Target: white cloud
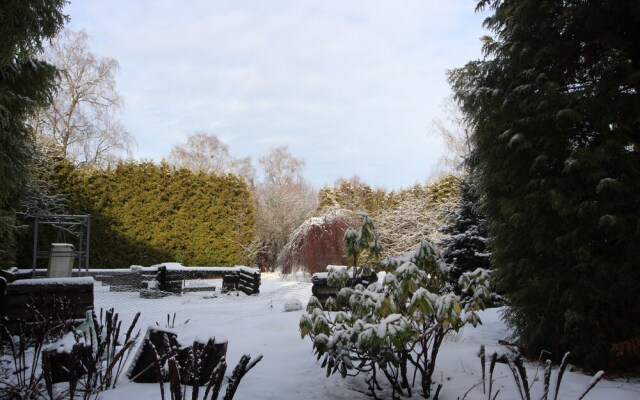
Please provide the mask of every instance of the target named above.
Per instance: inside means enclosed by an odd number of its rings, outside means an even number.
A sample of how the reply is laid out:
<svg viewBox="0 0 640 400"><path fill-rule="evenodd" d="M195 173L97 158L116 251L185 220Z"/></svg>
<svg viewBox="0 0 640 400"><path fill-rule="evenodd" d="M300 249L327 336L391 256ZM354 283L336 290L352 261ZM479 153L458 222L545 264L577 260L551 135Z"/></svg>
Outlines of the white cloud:
<svg viewBox="0 0 640 400"><path fill-rule="evenodd" d="M426 127L440 112L439 106L449 91L445 81L445 71L480 55L481 17L473 14L473 1L321 1L301 0L279 1L159 1L97 0L89 2L74 2L68 7L74 29L83 28L94 37L93 48L96 53L118 59L122 68L118 76L118 88L127 101L124 122L137 139L139 157L160 159L168 154L173 144L195 130L208 130L228 139L232 152L239 156L251 155L255 160L272 145L289 144L293 152L307 161L307 175L317 186L357 174L370 184L395 188L425 180L440 151L437 142L426 135Z"/></svg>

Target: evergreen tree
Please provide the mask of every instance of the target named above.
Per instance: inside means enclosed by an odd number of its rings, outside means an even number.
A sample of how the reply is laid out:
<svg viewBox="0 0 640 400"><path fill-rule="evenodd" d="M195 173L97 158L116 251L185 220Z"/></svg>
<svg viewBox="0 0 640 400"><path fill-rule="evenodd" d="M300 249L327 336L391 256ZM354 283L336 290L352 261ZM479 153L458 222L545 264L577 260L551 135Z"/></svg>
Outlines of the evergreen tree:
<svg viewBox="0 0 640 400"><path fill-rule="evenodd" d="M250 192L244 179L233 175L220 175L175 168L167 163L157 164L150 162L121 162L104 170L80 168L62 157L56 163L49 176L52 187L59 193L65 193L70 213L91 213L91 246L90 263L93 268L123 268L133 264L149 265L169 261L182 262L186 265L232 266L249 262L246 251L255 237L254 209ZM19 247L22 265L31 265L31 240L23 240ZM42 240L52 233L45 229L40 234Z"/></svg>
<svg viewBox="0 0 640 400"><path fill-rule="evenodd" d="M321 189L318 194L319 203L318 208L320 210L331 208L342 208L354 212L364 212L376 216L381 212L395 204L393 193L387 193L384 189L378 188L374 189L363 181L356 175L348 179L340 179L335 182L333 186L326 186Z"/></svg>
<svg viewBox="0 0 640 400"><path fill-rule="evenodd" d="M449 279L458 292L458 281L463 272L472 272L478 268L490 270L490 254L487 247L487 235L484 218L480 214L478 208L478 196L471 176L467 175L459 181L459 196L457 205L449 217L449 224L439 230L448 236L438 243L442 249L442 256L449 269Z"/></svg>
<svg viewBox="0 0 640 400"><path fill-rule="evenodd" d="M472 162L478 174L484 212L489 222L492 263L497 270L497 285L511 302L505 316L529 354L537 356L542 349L552 351L557 358L568 349L576 361L588 366L627 366L640 364L640 350L636 344L640 336L640 271L637 259L637 246L640 241L640 27L640 8L637 1L482 0L477 3L480 8L489 7L493 13L485 21L485 26L494 32L496 38L484 37L485 60L468 63L464 68L453 71L450 77L456 96L474 129Z"/></svg>
<svg viewBox="0 0 640 400"><path fill-rule="evenodd" d="M66 0L9 0L0 3L0 262L4 267L14 263L14 228L16 221L16 212L30 177L30 168L34 147L33 139L30 135L30 128L26 121L36 108L47 103L52 92L56 69L52 66L33 58L42 48L42 42L55 36L62 27L66 17L61 13Z"/></svg>

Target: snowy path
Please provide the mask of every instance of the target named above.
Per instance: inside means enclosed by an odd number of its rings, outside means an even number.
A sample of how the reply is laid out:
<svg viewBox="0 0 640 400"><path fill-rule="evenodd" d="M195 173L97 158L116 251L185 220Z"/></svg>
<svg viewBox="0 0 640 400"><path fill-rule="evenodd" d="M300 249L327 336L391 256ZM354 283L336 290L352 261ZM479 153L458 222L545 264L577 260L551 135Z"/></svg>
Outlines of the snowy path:
<svg viewBox="0 0 640 400"><path fill-rule="evenodd" d="M256 296L219 295L215 298L206 298L212 292L198 292L152 300L139 298L137 293L114 293L97 286L95 294L96 309L114 307L125 321L129 321L138 310L142 312L140 328L157 324L165 326L167 314L177 313L175 329L183 342L189 342L196 338L216 337L229 339L228 360L231 369L244 353L256 356L261 354L265 357L244 379L236 395L236 400L263 399L285 400L294 399L344 399L363 400L371 398L366 395L366 386L362 377L342 379L338 376L326 378L325 372L315 360L309 340L301 340L298 330L298 322L303 311L283 312L284 301L295 298L306 304L311 293L311 283L281 280L277 274L264 274L262 278L261 293ZM504 350L497 340L507 338L508 334L495 309L481 313L484 324L475 329L467 327L459 338L444 345L438 359L438 368L434 376L436 382L444 385L440 400L455 400L480 381L481 373L477 354L480 344L485 344L488 353L497 350ZM599 383L586 399L594 400L640 400L640 381L606 380ZM115 390L103 392L100 399L113 400L125 398L140 400L156 400L160 398L158 385L129 383L121 376L121 382ZM497 365L495 388L502 390L497 398L509 400L520 398L508 370L504 365ZM565 376L559 399L574 399L590 377L569 372ZM481 385L470 392L466 399L484 399ZM532 391L532 398L539 398L539 381ZM528 365L529 377L535 376L535 365Z"/></svg>
<svg viewBox="0 0 640 400"><path fill-rule="evenodd" d="M228 358L231 369L244 353L254 356L261 354L265 357L244 379L236 396L237 400L248 399L343 399L349 390L349 384L338 377L326 378L323 370L317 365L309 342L301 340L297 328L302 311L287 313L283 311L285 301L296 298L306 305L311 292L311 284L307 282L283 281L275 275L263 277L260 295L254 296L229 294L221 295L217 289L217 297L211 299L212 292L198 292L158 299L140 299L137 293L113 293L103 288L95 293L96 308L115 308L125 321L130 321L137 311L141 311L142 326L159 324L164 327L168 313L177 315L174 329L179 333L180 340L188 343L197 337L205 339L209 337L225 338L229 340ZM101 398L107 400L135 396L137 400L159 399L159 385L121 383L117 389L103 393ZM354 400L367 398L363 393L354 392L346 396ZM352 387L357 390L360 379L356 379Z"/></svg>

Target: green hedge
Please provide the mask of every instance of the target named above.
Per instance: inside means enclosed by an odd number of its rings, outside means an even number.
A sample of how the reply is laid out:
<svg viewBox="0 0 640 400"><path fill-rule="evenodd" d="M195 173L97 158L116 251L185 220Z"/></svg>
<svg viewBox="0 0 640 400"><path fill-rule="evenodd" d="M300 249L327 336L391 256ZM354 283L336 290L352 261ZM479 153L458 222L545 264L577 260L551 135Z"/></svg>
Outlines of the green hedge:
<svg viewBox="0 0 640 400"><path fill-rule="evenodd" d="M249 189L241 178L231 175L218 175L194 172L186 169L177 169L166 163L157 164L150 162L122 162L111 168L102 171L76 169L62 161L51 178L59 190L67 195L71 212L84 212L92 214L91 229L91 268L121 268L134 264L147 265L167 261L179 261L187 265L231 266L245 263L244 250L254 238L254 218L253 203ZM23 264L31 265L30 258L31 246L21 252Z"/></svg>

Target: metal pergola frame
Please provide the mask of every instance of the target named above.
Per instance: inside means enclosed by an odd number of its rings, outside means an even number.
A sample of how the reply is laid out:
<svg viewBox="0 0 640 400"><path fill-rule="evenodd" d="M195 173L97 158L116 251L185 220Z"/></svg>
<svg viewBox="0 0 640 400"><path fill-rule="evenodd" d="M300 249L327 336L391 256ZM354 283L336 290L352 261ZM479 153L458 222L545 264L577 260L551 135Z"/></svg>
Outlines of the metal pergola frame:
<svg viewBox="0 0 640 400"><path fill-rule="evenodd" d="M70 252L78 261L78 275L80 275L82 270L82 262L84 259L85 274L88 274L89 264L90 244L91 222L91 214L79 214L75 215L65 214L35 214L34 229L33 251L32 268L32 276L36 278L36 267L37 259L50 258L50 251L38 251L38 242L41 225L49 225L63 229L66 227L79 226L79 245L77 249Z"/></svg>

